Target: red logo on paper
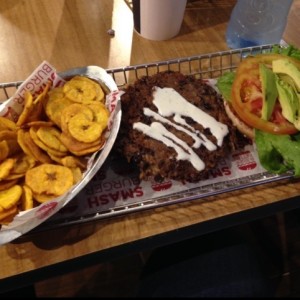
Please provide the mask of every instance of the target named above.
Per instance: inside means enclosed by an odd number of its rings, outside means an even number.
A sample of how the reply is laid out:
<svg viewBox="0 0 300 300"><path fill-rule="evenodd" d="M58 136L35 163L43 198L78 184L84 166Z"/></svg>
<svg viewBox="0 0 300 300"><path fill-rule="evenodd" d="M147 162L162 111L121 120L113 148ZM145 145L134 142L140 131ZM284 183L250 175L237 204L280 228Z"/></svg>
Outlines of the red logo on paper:
<svg viewBox="0 0 300 300"><path fill-rule="evenodd" d="M17 121L19 116L13 108L14 107L8 106L6 106L3 111L5 111L4 115L2 112L2 116L11 120Z"/></svg>
<svg viewBox="0 0 300 300"><path fill-rule="evenodd" d="M171 188L172 186L172 182L170 181L165 181L167 182L157 183L153 183L152 186L151 186L153 190L158 192L159 191L167 190Z"/></svg>
<svg viewBox="0 0 300 300"><path fill-rule="evenodd" d="M233 155L233 161L235 161L239 169L244 171L256 169L257 164L252 155L250 151L245 151Z"/></svg>
<svg viewBox="0 0 300 300"><path fill-rule="evenodd" d="M39 208L36 213L36 217L39 219L44 219L48 217L55 208L56 207L58 203L56 202L48 202L50 203L46 203Z"/></svg>

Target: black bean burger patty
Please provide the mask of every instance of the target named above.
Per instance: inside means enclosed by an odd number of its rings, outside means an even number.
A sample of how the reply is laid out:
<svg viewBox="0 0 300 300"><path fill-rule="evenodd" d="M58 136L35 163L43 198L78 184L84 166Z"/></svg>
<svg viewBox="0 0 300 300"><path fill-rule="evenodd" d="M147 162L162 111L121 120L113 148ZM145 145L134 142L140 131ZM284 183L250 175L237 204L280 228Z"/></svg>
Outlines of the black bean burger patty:
<svg viewBox="0 0 300 300"><path fill-rule="evenodd" d="M144 76L125 89L125 93L121 96L122 114L122 119L119 133L116 144L117 149L125 156L128 162L136 164L140 171L140 178L144 180L152 180L160 182L166 179L171 179L186 182L197 182L208 177L210 170L216 166L221 159L226 157L229 152L242 147L249 142L237 130L232 124L225 111L222 99L211 86L191 75L187 76L175 71L166 71L150 76ZM192 132L202 139L204 137L215 145L217 144L217 139L211 131L205 124L200 124L190 115L179 112L185 123L178 121L173 114L159 119L159 109L153 102L153 90L159 88L171 88L181 95L184 99L208 114L221 123L227 125L228 131L221 145L217 146L215 150L209 150L202 144L198 147L194 146L195 138L188 132ZM151 128L148 133L134 128L134 124L142 124L151 127L153 123L158 124L162 129L165 142L152 136L155 130ZM191 157L189 150L182 145L181 141L187 144L193 152L193 157L202 160L205 166L201 169L197 167L188 159L183 157ZM145 113L145 108L157 117ZM171 98L170 110L174 109ZM195 107L191 112L198 111ZM179 153L185 156L180 158ZM167 143L171 140L171 146ZM169 133L172 136L170 140Z"/></svg>

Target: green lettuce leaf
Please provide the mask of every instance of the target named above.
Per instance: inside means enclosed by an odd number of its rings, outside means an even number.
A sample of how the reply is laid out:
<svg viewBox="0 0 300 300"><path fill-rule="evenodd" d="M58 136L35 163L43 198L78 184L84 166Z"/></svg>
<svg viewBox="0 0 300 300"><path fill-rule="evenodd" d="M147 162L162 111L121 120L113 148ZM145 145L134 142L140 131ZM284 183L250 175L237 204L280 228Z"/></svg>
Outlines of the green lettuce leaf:
<svg viewBox="0 0 300 300"><path fill-rule="evenodd" d="M292 45L290 45L284 48L279 47L281 46L276 45L274 46L273 46L271 51L272 53L276 53L286 55L300 60L300 49L299 49Z"/></svg>
<svg viewBox="0 0 300 300"><path fill-rule="evenodd" d="M280 174L285 172L289 170L294 170L294 174L296 177L300 177L300 133L292 136L288 135L276 135L261 131L262 130L255 130L255 141L260 162L263 167L268 171L276 174Z"/></svg>
<svg viewBox="0 0 300 300"><path fill-rule="evenodd" d="M231 100L231 91L233 82L235 77L235 73L233 72L227 72L222 75L222 76L218 78L216 85L219 90L221 94L225 100L230 102Z"/></svg>

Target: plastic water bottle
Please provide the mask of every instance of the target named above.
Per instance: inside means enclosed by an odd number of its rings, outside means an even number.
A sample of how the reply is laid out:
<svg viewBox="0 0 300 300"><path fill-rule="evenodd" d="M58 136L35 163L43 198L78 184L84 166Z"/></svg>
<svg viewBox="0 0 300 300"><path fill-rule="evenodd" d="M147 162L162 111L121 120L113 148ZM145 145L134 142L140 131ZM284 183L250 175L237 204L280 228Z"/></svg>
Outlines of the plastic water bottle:
<svg viewBox="0 0 300 300"><path fill-rule="evenodd" d="M268 44L277 44L281 41L283 33L285 29L290 8L294 0L238 0L232 12L228 25L226 35L226 41L229 48L240 48Z"/></svg>

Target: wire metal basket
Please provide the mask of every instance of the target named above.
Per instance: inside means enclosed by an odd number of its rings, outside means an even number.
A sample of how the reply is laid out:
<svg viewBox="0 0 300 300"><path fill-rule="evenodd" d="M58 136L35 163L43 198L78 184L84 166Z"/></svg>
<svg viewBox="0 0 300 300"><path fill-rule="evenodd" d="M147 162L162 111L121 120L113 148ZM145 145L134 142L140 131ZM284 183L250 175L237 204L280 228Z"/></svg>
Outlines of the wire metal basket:
<svg viewBox="0 0 300 300"><path fill-rule="evenodd" d="M218 78L226 72L235 70L240 62L247 56L262 53L269 53L274 45L265 45L261 46L245 48L232 50L172 59L165 61L161 61L143 64L110 69L105 70L112 76L120 90L143 76L149 76L156 73L168 70L179 71L186 75L193 74L196 78L207 79ZM39 231L72 224L87 222L137 211L152 208L203 198L210 196L245 188L286 179L293 177L293 173L291 172L279 175L271 174L267 172L263 172L258 174L252 175L229 181L218 183L210 184L161 197L151 198L129 204L128 203L97 211L90 214L71 216L64 218L50 218L38 227L33 230L33 232ZM4 101L11 96L22 82L13 82L0 84L0 100Z"/></svg>

